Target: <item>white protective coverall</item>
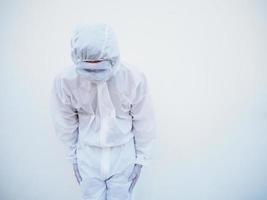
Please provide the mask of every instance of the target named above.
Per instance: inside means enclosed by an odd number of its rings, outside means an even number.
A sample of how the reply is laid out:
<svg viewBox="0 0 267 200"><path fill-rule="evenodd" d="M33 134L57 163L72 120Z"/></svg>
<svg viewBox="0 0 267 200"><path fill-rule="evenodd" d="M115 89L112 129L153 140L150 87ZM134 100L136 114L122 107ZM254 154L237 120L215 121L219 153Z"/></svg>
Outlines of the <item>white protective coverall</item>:
<svg viewBox="0 0 267 200"><path fill-rule="evenodd" d="M67 150L67 157L71 163L77 163L82 179L80 184L83 200L99 200L103 199L114 200L126 200L131 198L131 194L128 190L131 183L128 179L134 167L134 164L146 165L150 157L151 145L155 138L155 119L154 112L146 78L144 74L135 67L125 63L121 62L116 38L112 28L105 24L80 26L74 33L71 39L71 54L74 65L66 68L55 76L52 89L51 102L51 112L56 134L63 143ZM96 60L103 60L110 63L111 69L108 73L104 74L104 78L99 77L95 78L91 75L87 75L83 68L86 64L86 61L93 61Z"/></svg>

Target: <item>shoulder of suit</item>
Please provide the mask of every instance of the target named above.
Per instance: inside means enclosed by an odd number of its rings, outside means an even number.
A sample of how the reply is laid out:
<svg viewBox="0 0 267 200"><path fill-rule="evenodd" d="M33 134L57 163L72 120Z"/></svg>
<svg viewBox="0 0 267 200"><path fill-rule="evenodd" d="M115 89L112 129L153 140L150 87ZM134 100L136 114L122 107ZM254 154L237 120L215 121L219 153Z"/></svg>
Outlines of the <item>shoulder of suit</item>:
<svg viewBox="0 0 267 200"><path fill-rule="evenodd" d="M61 80L64 81L64 80L66 81L70 81L76 79L78 75L77 74L75 68L75 66L71 65L69 66L63 67L58 73L56 76L56 78Z"/></svg>
<svg viewBox="0 0 267 200"><path fill-rule="evenodd" d="M146 78L145 74L141 70L138 66L131 64L125 61L122 61L121 63L123 71L125 71L125 72L129 78L133 79L137 81L140 81Z"/></svg>

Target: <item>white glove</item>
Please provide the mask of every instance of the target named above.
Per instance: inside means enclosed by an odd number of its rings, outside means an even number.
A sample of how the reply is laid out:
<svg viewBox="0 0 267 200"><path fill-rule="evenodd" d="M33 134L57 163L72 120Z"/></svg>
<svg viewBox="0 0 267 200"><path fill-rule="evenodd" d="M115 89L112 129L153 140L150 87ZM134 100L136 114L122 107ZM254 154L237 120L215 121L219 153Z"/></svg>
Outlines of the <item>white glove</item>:
<svg viewBox="0 0 267 200"><path fill-rule="evenodd" d="M138 164L135 164L134 168L130 176L129 177L129 181L132 180L132 182L129 189L129 192L133 192L132 191L140 175L141 171L142 165Z"/></svg>
<svg viewBox="0 0 267 200"><path fill-rule="evenodd" d="M79 172L78 168L78 164L77 163L73 163L73 168L75 176L77 180L78 184L81 184L79 183L83 180L82 179Z"/></svg>

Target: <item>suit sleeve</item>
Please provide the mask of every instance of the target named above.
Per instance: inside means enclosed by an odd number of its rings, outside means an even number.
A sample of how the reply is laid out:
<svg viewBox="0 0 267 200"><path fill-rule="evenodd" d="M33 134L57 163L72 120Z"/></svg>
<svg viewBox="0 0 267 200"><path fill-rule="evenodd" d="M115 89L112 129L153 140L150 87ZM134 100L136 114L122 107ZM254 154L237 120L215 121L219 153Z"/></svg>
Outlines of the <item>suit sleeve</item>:
<svg viewBox="0 0 267 200"><path fill-rule="evenodd" d="M66 157L69 162L73 163L77 163L76 152L78 137L78 125L79 123L77 111L73 107L71 104L70 97L67 93L62 86L61 80L58 75L54 80L52 87L50 101L50 110L55 131L56 135L63 144L65 148L66 152Z"/></svg>
<svg viewBox="0 0 267 200"><path fill-rule="evenodd" d="M152 99L149 90L146 77L143 73L141 84L140 83L136 90L135 100L134 100L131 108L131 112L133 123L133 129L135 145L136 153L136 164L147 165L149 160L150 160L151 150L153 142L156 138L156 121L155 116Z"/></svg>

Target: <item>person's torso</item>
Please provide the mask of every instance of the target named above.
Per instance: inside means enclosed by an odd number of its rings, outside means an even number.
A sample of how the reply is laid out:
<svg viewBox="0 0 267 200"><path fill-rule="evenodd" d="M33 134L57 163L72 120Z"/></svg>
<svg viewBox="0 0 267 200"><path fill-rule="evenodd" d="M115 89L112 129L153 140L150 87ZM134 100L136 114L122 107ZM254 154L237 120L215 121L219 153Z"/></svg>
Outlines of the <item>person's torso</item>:
<svg viewBox="0 0 267 200"><path fill-rule="evenodd" d="M61 75L62 87L69 98L72 106L77 112L79 120L79 144L85 144L99 146L114 146L123 144L129 141L133 137L132 128L131 106L136 95L136 91L141 79L140 72L135 68L126 64L122 64L116 75L107 81L108 91L110 99L115 109L115 118L110 121L103 121L108 128L105 134L105 144L101 143L101 135L93 129L95 117L98 115L97 110L97 85L84 77L79 76L76 72L74 66L66 69Z"/></svg>

